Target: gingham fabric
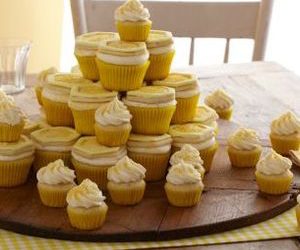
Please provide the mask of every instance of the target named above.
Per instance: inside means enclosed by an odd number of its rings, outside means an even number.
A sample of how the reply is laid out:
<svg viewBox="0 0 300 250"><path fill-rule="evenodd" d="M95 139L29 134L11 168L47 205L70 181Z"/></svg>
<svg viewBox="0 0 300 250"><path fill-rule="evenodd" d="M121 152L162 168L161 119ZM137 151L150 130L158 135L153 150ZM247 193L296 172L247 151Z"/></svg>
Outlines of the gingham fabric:
<svg viewBox="0 0 300 250"><path fill-rule="evenodd" d="M72 250L99 249L135 249L158 248L182 246L187 246L204 245L226 243L272 239L300 236L300 229L297 225L294 208L292 208L284 213L267 221L254 225L218 234L209 235L177 240L172 241L152 242L139 242L117 243L95 243L77 242L46 239L22 235L14 233L4 230L0 230L0 250L13 249L47 249L51 250L56 249L68 249Z"/></svg>

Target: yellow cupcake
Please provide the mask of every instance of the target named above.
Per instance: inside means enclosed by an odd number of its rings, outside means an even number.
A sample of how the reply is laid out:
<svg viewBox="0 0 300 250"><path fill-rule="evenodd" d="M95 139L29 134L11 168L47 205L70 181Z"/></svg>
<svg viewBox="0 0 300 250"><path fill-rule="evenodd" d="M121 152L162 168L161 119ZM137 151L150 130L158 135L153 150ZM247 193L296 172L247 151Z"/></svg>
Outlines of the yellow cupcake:
<svg viewBox="0 0 300 250"><path fill-rule="evenodd" d="M231 96L227 94L224 90L220 89L219 89L207 96L206 97L204 101L206 105L214 109L218 114L220 118L220 119L229 120L230 120L232 115L233 109L233 104L234 102Z"/></svg>
<svg viewBox="0 0 300 250"><path fill-rule="evenodd" d="M174 112L176 107L175 93L174 89L162 86L147 86L137 90L128 92L126 98L123 99L123 101L128 108L133 117L131 121L132 127L132 131L135 133L149 135L158 135L162 134L167 133Z"/></svg>
<svg viewBox="0 0 300 250"><path fill-rule="evenodd" d="M275 152L274 150L271 150L264 158L259 161L257 165L255 174L257 183L259 190L265 193L277 195L287 193L289 190L293 180L293 174L290 170L292 163L288 158L283 157Z"/></svg>
<svg viewBox="0 0 300 250"><path fill-rule="evenodd" d="M144 181L146 169L141 165L128 158L129 157L125 156L115 164L116 165L108 169L107 175L108 181L107 188L112 199L115 204L124 205L134 205L138 203L142 200L144 193L146 185L145 181Z"/></svg>
<svg viewBox="0 0 300 250"><path fill-rule="evenodd" d="M297 203L298 203L296 207L295 206L295 210L298 226L299 228L300 226L300 197L298 194L297 199Z"/></svg>
<svg viewBox="0 0 300 250"><path fill-rule="evenodd" d="M36 147L36 151L34 164L34 168L36 171L41 168L56 160L61 159L63 160L66 166L71 167L71 151L72 147L79 137L80 135L73 129L65 127L49 127L38 130L31 133L31 137Z"/></svg>
<svg viewBox="0 0 300 250"><path fill-rule="evenodd" d="M153 85L165 86L170 87L175 89L176 100L177 102L176 106L176 110L172 118L172 124L179 124L188 122L192 121L195 116L200 94L198 86L198 82L196 76L192 74L182 73L171 73L166 79L159 81L153 81Z"/></svg>
<svg viewBox="0 0 300 250"><path fill-rule="evenodd" d="M95 135L94 123L95 125L95 113L96 109L108 103L112 100L117 96L117 92L112 92L104 89L101 85L97 84L88 84L86 85L76 86L71 89L70 97L68 104L72 112L74 118L75 130L79 133L85 135Z"/></svg>
<svg viewBox="0 0 300 250"><path fill-rule="evenodd" d="M207 173L211 169L212 165L213 159L218 148L218 144L215 137L214 129L205 125L200 124L196 123L186 123L188 124L174 125L171 126L169 132L173 140L172 147L172 151L173 153L179 150L186 144L189 144L198 150L203 161L203 165Z"/></svg>
<svg viewBox="0 0 300 250"><path fill-rule="evenodd" d="M300 149L300 119L293 113L289 111L276 119L272 122L271 126L270 141L271 139L272 148L278 153L284 155L288 155L288 154L290 150L296 150Z"/></svg>
<svg viewBox="0 0 300 250"><path fill-rule="evenodd" d="M219 130L217 120L219 117L216 111L213 109L205 105L201 105L197 107L195 115L192 121L190 122L198 123L211 127L214 129L216 135L217 135Z"/></svg>
<svg viewBox="0 0 300 250"><path fill-rule="evenodd" d="M171 144L172 140L170 136L166 134L155 136L131 134L128 140L127 144L128 156L134 161L140 164L147 170L145 180L148 181L157 181L161 180L165 177L168 165L168 163L171 151Z"/></svg>
<svg viewBox="0 0 300 250"><path fill-rule="evenodd" d="M262 150L261 143L256 131L251 129L241 128L234 132L228 139L228 153L232 166L239 167L255 167L260 157Z"/></svg>
<svg viewBox="0 0 300 250"><path fill-rule="evenodd" d="M188 207L196 205L200 200L201 195L204 188L204 186L202 182L200 173L195 169L193 165L181 161L181 162L171 167L166 178L167 181L164 188L169 202L171 205L179 207Z"/></svg>
<svg viewBox="0 0 300 250"><path fill-rule="evenodd" d="M124 4L119 7L115 12L115 16L116 26L120 36L121 40L128 41L146 41L148 37L151 28L152 22L149 20L150 16L148 9L143 6L139 0L127 0Z"/></svg>
<svg viewBox="0 0 300 250"><path fill-rule="evenodd" d="M56 74L51 76L48 83L44 87L42 93L42 97L43 105L46 116L47 121L50 125L55 126L74 126L73 116L71 110L68 105L71 89L72 87L80 85L91 84L92 82L88 80L83 78L79 74L65 73Z"/></svg>
<svg viewBox="0 0 300 250"><path fill-rule="evenodd" d="M99 75L97 66L95 60L99 42L105 40L118 39L118 34L111 32L89 32L91 33L86 33L76 37L75 44L75 55L79 64L80 69L84 78L94 81L99 80Z"/></svg>
<svg viewBox="0 0 300 250"><path fill-rule="evenodd" d="M146 42L147 48L150 54L149 59L150 63L149 67L145 76L145 80L149 81L160 80L165 79L169 74L171 65L175 52L173 46L173 42L172 33L170 32L159 30L151 30Z"/></svg>
<svg viewBox="0 0 300 250"><path fill-rule="evenodd" d="M94 230L101 227L104 223L108 209L108 208L104 201L105 197L99 189L96 184L88 179L86 179L78 186L74 187L68 192L66 200L68 204L67 211L70 222L73 227L83 230Z"/></svg>
<svg viewBox="0 0 300 250"><path fill-rule="evenodd" d="M26 182L29 173L34 157L34 148L33 144L27 137L22 135L17 142L0 142L0 187L11 187L20 185Z"/></svg>
<svg viewBox="0 0 300 250"><path fill-rule="evenodd" d="M125 146L119 147L109 147L99 144L94 136L87 136L85 137L81 137L72 148L72 162L75 169L78 182L80 182L87 178L88 178L95 182L102 190L106 190L107 182L107 169L112 166L116 164L117 161L127 154Z"/></svg>
<svg viewBox="0 0 300 250"><path fill-rule="evenodd" d="M56 207L64 207L67 205L66 201L66 197L69 190L75 186L74 178L76 178L74 171L65 166L63 161L60 159L50 163L46 166L39 169L36 176L38 181L37 186L40 198L42 202L45 206Z"/></svg>

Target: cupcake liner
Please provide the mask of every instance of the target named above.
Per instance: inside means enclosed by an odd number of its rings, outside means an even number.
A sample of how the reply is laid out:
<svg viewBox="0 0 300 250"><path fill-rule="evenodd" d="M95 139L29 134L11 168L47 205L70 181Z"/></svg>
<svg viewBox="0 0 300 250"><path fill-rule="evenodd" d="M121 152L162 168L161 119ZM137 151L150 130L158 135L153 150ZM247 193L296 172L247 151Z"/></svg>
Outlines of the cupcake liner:
<svg viewBox="0 0 300 250"><path fill-rule="evenodd" d="M95 60L96 56L81 56L75 55L77 59L80 69L81 72L84 78L89 79L87 80L98 81L99 79L99 74L97 66Z"/></svg>
<svg viewBox="0 0 300 250"><path fill-rule="evenodd" d="M285 136L276 135L271 133L270 136L272 147L277 153L284 155L289 155L289 151L292 150L296 150L296 151L300 149L300 136L297 134L293 135Z"/></svg>
<svg viewBox="0 0 300 250"><path fill-rule="evenodd" d="M171 123L176 124L180 124L192 121L196 113L197 108L200 94L194 96L186 98L176 98L177 103L176 105L176 109L171 121Z"/></svg>
<svg viewBox="0 0 300 250"><path fill-rule="evenodd" d="M297 219L298 225L300 228L300 205L298 204L295 208L296 217Z"/></svg>
<svg viewBox="0 0 300 250"><path fill-rule="evenodd" d="M27 179L30 169L34 158L35 157L32 156L21 159L14 161L0 161L0 187L11 187L20 185L25 183Z"/></svg>
<svg viewBox="0 0 300 250"><path fill-rule="evenodd" d="M93 230L101 227L104 223L108 209L107 205L105 203L101 206L93 207L89 208L73 207L68 206L67 208L67 212L71 225L76 228L83 230Z"/></svg>
<svg viewBox="0 0 300 250"><path fill-rule="evenodd" d="M74 119L75 130L79 133L83 135L95 135L95 131L94 127L95 121L95 109L93 110L78 110L72 109L71 108Z"/></svg>
<svg viewBox="0 0 300 250"><path fill-rule="evenodd" d="M72 162L74 166L77 178L78 183L80 183L85 179L87 178L94 182L98 185L101 190L106 190L107 188L107 171L110 166L94 166L80 162L72 158Z"/></svg>
<svg viewBox="0 0 300 250"><path fill-rule="evenodd" d="M114 127L112 126L102 126L101 124L97 123L95 125L95 132L98 143L107 146L111 147L120 146L126 144L127 141L129 137L131 129L131 127L130 123L123 125Z"/></svg>
<svg viewBox="0 0 300 250"><path fill-rule="evenodd" d="M50 185L39 183L38 182L37 187L41 201L45 206L54 207L65 207L67 206L66 197L68 192L71 188L75 186L75 184L66 184L54 185Z"/></svg>
<svg viewBox="0 0 300 250"><path fill-rule="evenodd" d="M43 106L42 101L42 87L37 86L34 88L37 100L40 106Z"/></svg>
<svg viewBox="0 0 300 250"><path fill-rule="evenodd" d="M201 187L200 183L191 184L177 185L172 184L167 182L164 186L168 201L171 205L179 207L188 207L196 205L200 200L203 188Z"/></svg>
<svg viewBox="0 0 300 250"><path fill-rule="evenodd" d="M150 55L149 59L150 63L150 64L145 76L145 80L148 81L160 80L164 79L169 75L170 69L175 52L174 50L164 54L154 55Z"/></svg>
<svg viewBox="0 0 300 250"><path fill-rule="evenodd" d="M121 40L125 41L129 41L133 42L138 41L143 42L147 40L149 33L151 29L152 23L151 21L141 22L123 22L117 21L119 22L116 22L117 29Z"/></svg>
<svg viewBox="0 0 300 250"><path fill-rule="evenodd" d="M158 181L164 179L166 175L169 160L170 156L170 152L163 154L152 154L140 153L132 152L128 150L128 157L132 159L134 161L142 165L146 170L146 175L145 180L148 181Z"/></svg>
<svg viewBox="0 0 300 250"><path fill-rule="evenodd" d="M20 123L13 125L8 124L4 123L0 123L0 142L14 142L19 140L23 130L25 124L23 120Z"/></svg>
<svg viewBox="0 0 300 250"><path fill-rule="evenodd" d="M284 175L276 175L278 176L272 175L272 176L261 174L260 172L256 171L255 173L257 185L258 185L260 191L269 194L278 195L283 194L288 192L292 183L293 177L292 171L288 171L288 173Z"/></svg>
<svg viewBox="0 0 300 250"><path fill-rule="evenodd" d="M139 134L150 135L158 135L163 134L168 132L171 120L176 107L175 105L171 106L150 108L146 107L137 107L127 105L128 108L133 117L131 121L132 127L132 132Z"/></svg>
<svg viewBox="0 0 300 250"><path fill-rule="evenodd" d="M231 119L233 111L233 110L232 106L231 108L223 110L217 109L216 110L217 113L220 119L229 120Z"/></svg>
<svg viewBox="0 0 300 250"><path fill-rule="evenodd" d="M100 60L96 58L96 61L99 71L102 86L106 89L110 90L121 91L125 91L137 89L141 88L142 86L145 74L149 65L149 61L147 61L143 64L137 65L116 65L107 63Z"/></svg>
<svg viewBox="0 0 300 250"><path fill-rule="evenodd" d="M62 159L64 162L65 166L72 168L71 157L71 152L69 151L64 152L50 151L41 150L37 149L35 152L35 159L33 165L35 171L37 171L42 167L46 166L50 163L59 159Z"/></svg>
<svg viewBox="0 0 300 250"><path fill-rule="evenodd" d="M73 117L72 112L67 103L61 103L53 101L42 96L42 100L45 113L47 121L47 123L53 126L68 126L73 127L74 125Z"/></svg>
<svg viewBox="0 0 300 250"><path fill-rule="evenodd" d="M116 183L109 181L107 185L107 188L111 197L112 201L116 204L121 205L134 205L140 202L143 198L146 185L145 181L141 180L141 181L133 183Z"/></svg>
<svg viewBox="0 0 300 250"><path fill-rule="evenodd" d="M244 150L238 150L232 147L228 147L228 150L227 148L229 158L232 165L232 166L237 167L255 167L256 165L259 160L262 150L262 148L260 147L256 148L253 150L248 151Z"/></svg>

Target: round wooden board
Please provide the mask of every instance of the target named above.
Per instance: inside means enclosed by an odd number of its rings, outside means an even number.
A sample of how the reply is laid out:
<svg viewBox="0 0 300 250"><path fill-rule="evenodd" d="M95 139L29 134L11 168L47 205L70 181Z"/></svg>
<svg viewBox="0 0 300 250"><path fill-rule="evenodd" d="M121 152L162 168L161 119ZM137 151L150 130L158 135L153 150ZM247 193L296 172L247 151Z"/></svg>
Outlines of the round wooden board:
<svg viewBox="0 0 300 250"><path fill-rule="evenodd" d="M111 203L108 198L107 202L109 209L107 220L101 229L93 231L81 231L71 227L65 209L50 208L42 205L38 196L35 178L31 177L27 184L16 188L0 189L0 227L20 233L37 236L78 241L137 241L174 239L216 233L241 227L257 223L273 217L285 211L295 205L295 195L298 190L295 183L289 194L278 196L265 195L258 192L254 176L254 169L237 169L230 166L225 146L220 146L214 161L212 171L206 175L204 182L205 189L200 202L197 206L190 208L177 208L168 205L162 183L148 183L143 201L135 206L118 206ZM300 173L299 169L294 170L296 184L300 178Z"/></svg>

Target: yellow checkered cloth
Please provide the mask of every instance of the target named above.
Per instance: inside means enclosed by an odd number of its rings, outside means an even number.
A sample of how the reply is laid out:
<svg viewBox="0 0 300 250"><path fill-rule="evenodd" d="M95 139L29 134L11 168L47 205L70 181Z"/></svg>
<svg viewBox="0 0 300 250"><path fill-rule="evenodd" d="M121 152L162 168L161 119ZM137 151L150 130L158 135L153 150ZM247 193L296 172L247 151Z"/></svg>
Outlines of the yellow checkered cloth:
<svg viewBox="0 0 300 250"><path fill-rule="evenodd" d="M119 249L135 249L158 248L171 247L204 245L226 243L272 239L300 236L300 229L297 224L294 208L292 208L284 213L267 221L254 225L218 234L209 235L171 241L153 242L139 242L117 243L95 243L77 242L58 240L46 239L22 235L14 233L4 230L0 230L0 250L13 249L68 249L72 250L99 249L110 249L114 250Z"/></svg>

